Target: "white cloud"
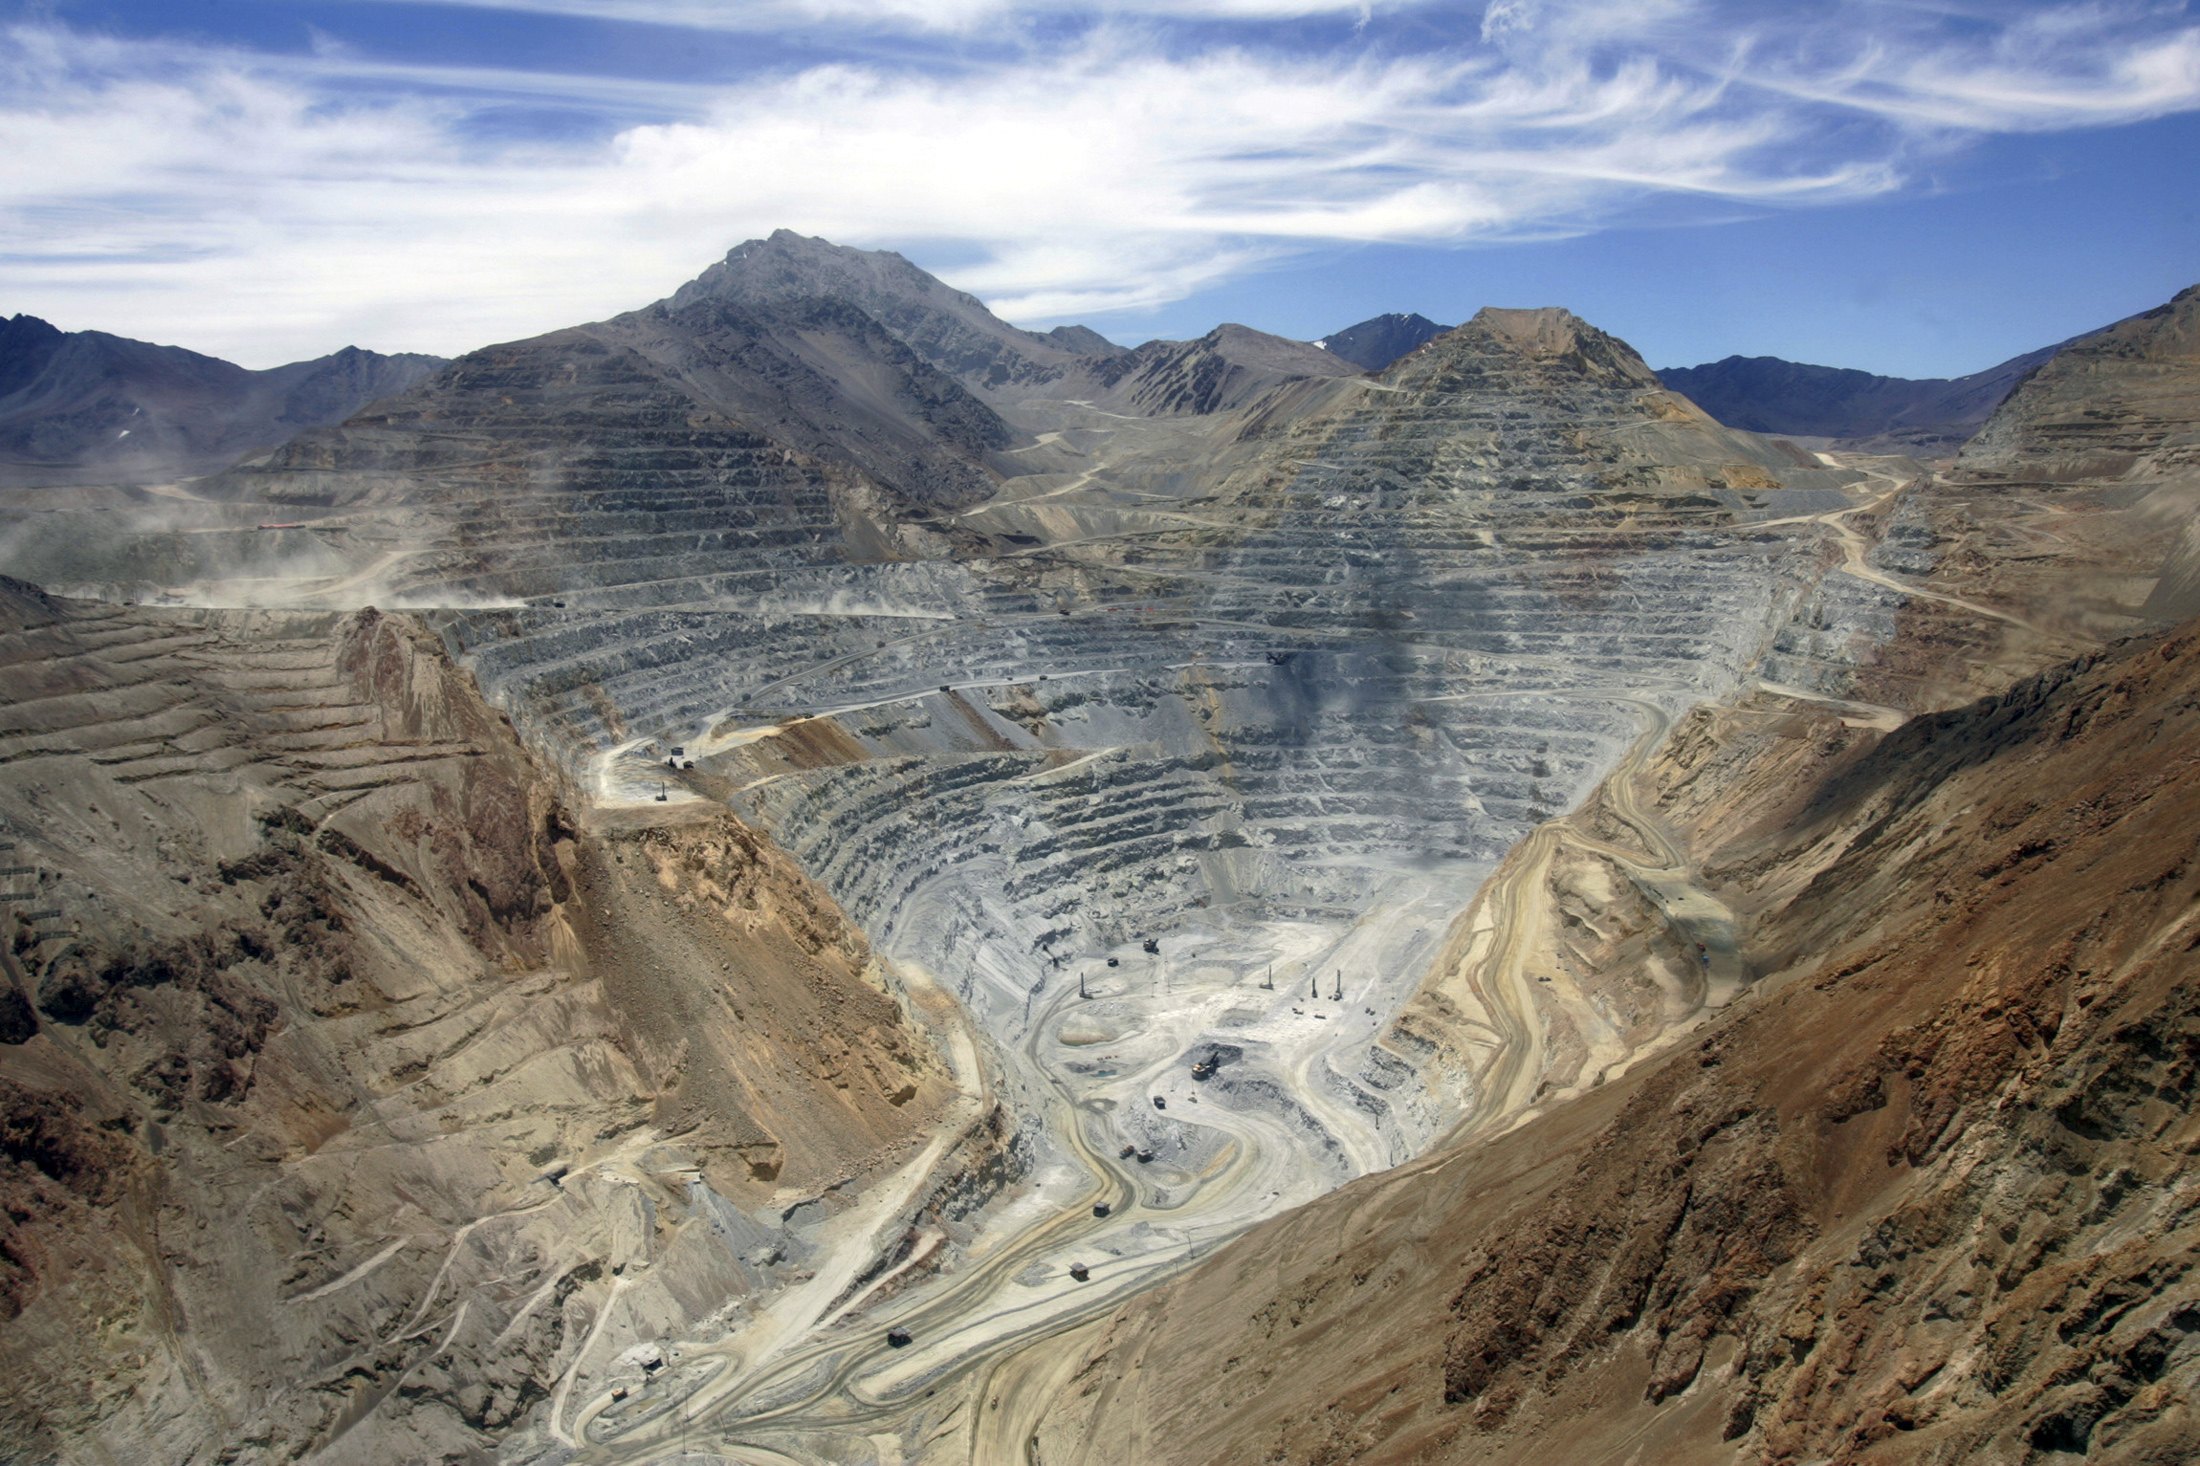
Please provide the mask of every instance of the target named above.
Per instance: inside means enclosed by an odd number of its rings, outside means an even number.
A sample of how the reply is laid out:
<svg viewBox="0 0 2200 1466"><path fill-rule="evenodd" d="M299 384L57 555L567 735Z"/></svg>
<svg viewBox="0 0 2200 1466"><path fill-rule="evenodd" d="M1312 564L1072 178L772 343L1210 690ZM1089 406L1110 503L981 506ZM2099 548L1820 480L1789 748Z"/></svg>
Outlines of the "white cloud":
<svg viewBox="0 0 2200 1466"><path fill-rule="evenodd" d="M1885 117L1908 127L1969 132L2044 131L2132 122L2200 106L2200 26L2176 24L2182 13L2153 5L2074 4L2014 13L2004 25L1965 28L1951 35L1917 24L1873 28L1831 45L1821 33L1810 48L1762 46L1732 73L1736 79L1799 99Z"/></svg>
<svg viewBox="0 0 2200 1466"><path fill-rule="evenodd" d="M1457 45L1409 53L1372 43L1345 57L1184 44L1150 25L1105 26L953 71L853 59L703 88L534 72L401 66L328 49L294 58L96 38L59 27L19 27L0 36L0 307L191 345L259 365L358 343L449 352L613 313L663 295L737 241L780 227L967 263L941 273L1031 323L1157 306L1326 241L1457 243L1591 230L1649 199L1680 196L1760 206L1837 202L1898 188L1907 154L1985 131L2096 125L2200 105L2200 32L2140 10L2052 7L2005 25L1951 24L1917 8L1861 3L1784 28L1691 0L1498 0ZM512 99L552 100L603 120L584 141L483 141L482 110ZM1215 12L1304 10L1293 0L1208 0Z"/></svg>
<svg viewBox="0 0 2200 1466"><path fill-rule="evenodd" d="M1325 15L1363 17L1379 11L1409 8L1427 0L458 0L476 8L712 30L748 32L831 26L854 26L918 32L966 33L1020 17L1071 14L1091 17L1148 16L1180 20L1288 20ZM451 4L454 0L382 0L386 3Z"/></svg>

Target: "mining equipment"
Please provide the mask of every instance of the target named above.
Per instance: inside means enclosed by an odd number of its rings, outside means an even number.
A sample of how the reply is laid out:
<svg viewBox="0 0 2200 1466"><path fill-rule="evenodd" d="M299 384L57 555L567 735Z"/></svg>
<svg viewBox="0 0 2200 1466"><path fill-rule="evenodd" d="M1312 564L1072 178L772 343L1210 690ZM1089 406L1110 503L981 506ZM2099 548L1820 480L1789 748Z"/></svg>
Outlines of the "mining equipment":
<svg viewBox="0 0 2200 1466"><path fill-rule="evenodd" d="M1152 1101L1153 1105L1156 1110L1166 1110L1167 1106L1165 1097L1157 1095L1152 1097Z"/></svg>
<svg viewBox="0 0 2200 1466"><path fill-rule="evenodd" d="M1111 957L1107 959L1107 966L1111 968L1115 968L1119 966L1119 959Z"/></svg>
<svg viewBox="0 0 2200 1466"><path fill-rule="evenodd" d="M660 786L655 798L656 802L668 802L668 793L665 785L660 780Z"/></svg>
<svg viewBox="0 0 2200 1466"><path fill-rule="evenodd" d="M1159 939L1150 937L1144 939L1142 943L1143 950L1148 954L1159 954Z"/></svg>
<svg viewBox="0 0 2200 1466"><path fill-rule="evenodd" d="M1089 1270L1085 1264L1079 1262L1070 1264L1068 1271L1071 1278L1076 1281L1082 1282L1089 1281Z"/></svg>
<svg viewBox="0 0 2200 1466"><path fill-rule="evenodd" d="M889 1330L886 1336L886 1342L890 1348L900 1349L912 1343L912 1335L906 1330L896 1328Z"/></svg>
<svg viewBox="0 0 2200 1466"><path fill-rule="evenodd" d="M1215 1061L1210 1057L1199 1061L1192 1066L1191 1073L1192 1077L1197 1081L1203 1082L1212 1076L1216 1071Z"/></svg>
<svg viewBox="0 0 2200 1466"><path fill-rule="evenodd" d="M1138 1150L1134 1159L1141 1165L1150 1164L1154 1158L1154 1153L1147 1150Z"/></svg>
<svg viewBox="0 0 2200 1466"><path fill-rule="evenodd" d="M1342 979L1341 969L1336 972L1336 978L1332 1001L1342 1001Z"/></svg>
<svg viewBox="0 0 2200 1466"><path fill-rule="evenodd" d="M1108 1203L1102 1202L1093 1204L1092 1213L1097 1218L1104 1218L1110 1215L1111 1207Z"/></svg>
<svg viewBox="0 0 2200 1466"><path fill-rule="evenodd" d="M1135 1145L1126 1143L1119 1151L1119 1159L1131 1159L1136 1153L1137 1149Z"/></svg>

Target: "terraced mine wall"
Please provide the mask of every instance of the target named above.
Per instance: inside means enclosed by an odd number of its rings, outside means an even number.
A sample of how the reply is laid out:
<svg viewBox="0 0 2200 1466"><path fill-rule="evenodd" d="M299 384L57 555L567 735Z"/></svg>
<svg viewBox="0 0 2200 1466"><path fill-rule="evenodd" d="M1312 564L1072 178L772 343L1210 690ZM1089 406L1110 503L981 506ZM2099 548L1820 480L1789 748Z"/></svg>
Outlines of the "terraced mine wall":
<svg viewBox="0 0 2200 1466"><path fill-rule="evenodd" d="M444 412L432 493L386 475L385 425L355 424L323 469L292 464L278 483L373 534L423 534L422 549L349 552L403 598L485 605L433 613L448 646L599 811L643 822L728 806L793 856L869 936L903 1002L949 993L980 1034L997 1138L892 1249L865 1311L928 1321L928 1345L879 1374L847 1332L821 1333L813 1371L724 1389L787 1402L793 1439L830 1454L842 1405L795 1382L871 1370L866 1390L914 1400L1006 1343L990 1315L1072 1320L1118 1294L1063 1291L1066 1265L1080 1254L1130 1289L1276 1210L1411 1156L1496 1097L1484 1090L1485 1017L1433 1008L1394 1022L1457 934L1467 902L1512 844L1583 795L1665 717L1749 679L1838 565L1829 522L1859 508L1860 475L1717 427L1661 391L1625 350L1565 317L1489 320L1379 380L1336 378L1283 387L1236 416L1138 427L1071 400L1014 405L1057 441L983 504L913 513L837 466L729 438L666 447L667 415L631 380L639 417L595 416L584 445L536 438L528 393L564 391L548 368L484 376L482 417ZM1848 667L1880 631L1867 617L1810 611L1824 645L1786 653ZM958 1280L953 1258L1020 1260L1005 1299ZM1690 1011L1640 1004L1642 1042ZM1196 1067L1218 1043L1238 1056L1219 1080ZM610 1410L591 1439L650 1429ZM1096 1194L1122 1200L1071 1229Z"/></svg>
<svg viewBox="0 0 2200 1466"><path fill-rule="evenodd" d="M1661 388L1629 350L1561 312L1490 312L1376 377L1262 375L1263 345L1224 332L1169 359L1224 361L1230 393L1140 418L1119 398L1035 395L1094 376L1054 362L983 398L1004 433L861 321L775 304L830 335L831 349L760 344L748 316L694 302L463 359L422 391L238 473L180 512L228 523L253 503L298 520L178 599L284 594L413 604L611 843L574 869L613 909L566 920L602 969L661 1128L721 1116L708 1196L684 1181L650 1203L685 1236L717 1235L741 1265L619 1325L679 1349L680 1419L826 1460L878 1429L921 1442L1005 1351L1116 1305L1266 1217L1420 1153L1463 1121L1498 1126L1559 1084L1617 1071L1732 995L1738 958L1640 981L1599 975L1610 953L1690 964L1724 917L1673 914L1647 859L1575 869L1577 908L1622 913L1540 972L1570 982L1562 1023L1508 957L1501 991L1479 977L1504 913L1474 897L1501 861L1694 704L1770 680L1804 698L1854 699L1909 602L1880 560L1878 512L1905 513L1900 469L1862 471L1719 427ZM787 1053L823 1054L818 1072L902 1108L880 1067L813 1033L778 1050L738 1040L742 1006L691 942L648 943L647 927L744 907L727 884L649 833L667 828L739 865L789 860L866 935L881 990L939 1038L935 1077L966 1094L930 1144L832 1194L865 1222L776 1227L742 1200L767 1194L784 1219L814 1215L802 1122L749 1093L755 1073L799 1094ZM645 1452L667 1439L669 1384L622 1381L593 1313L552 1394L514 1407L532 1436L576 1451ZM821 437L836 359L903 384L845 443ZM336 560L295 576L282 558L295 535ZM655 1000L655 963L693 978L676 1002ZM1938 567L1934 519L1903 552Z"/></svg>
<svg viewBox="0 0 2200 1466"><path fill-rule="evenodd" d="M524 727L610 799L723 798L773 832L899 962L924 966L971 1004L991 1032L1018 1037L1046 996L1082 976L1156 1003L1167 983L1213 993L1212 1023L1266 1024L1269 1007L1222 996L1273 974L1302 985L1336 943L1371 911L1413 912L1407 937L1349 983L1386 1018L1475 886L1526 829L1578 801L1646 727L1641 701L1674 711L1748 674L1824 572L1823 529L1802 520L1850 506L1841 486L1857 479L1692 419L1629 366L1530 365L1516 342L1490 337L1397 384L1314 384L1331 398L1274 408L1230 446L1230 472L1157 508L1053 497L1039 520L1010 486L975 519L996 541L1030 527L1039 548L942 562L776 569L769 594L698 578L716 548L667 557L654 537L568 577L553 606L462 614L443 623L453 644ZM1449 1122L1459 1089L1415 1092L1371 1027L1319 1074L1363 1164L1395 1163ZM715 609L653 607L665 585L731 602ZM1842 664L1875 628L1847 617ZM618 518L562 531L616 537Z"/></svg>
<svg viewBox="0 0 2200 1466"><path fill-rule="evenodd" d="M873 982L867 945L789 862L719 811L640 829L595 822L519 742L418 622L375 614L160 611L66 601L0 581L0 933L0 1363L0 1453L12 1459L444 1459L514 1440L555 1448L567 1402L643 1382L637 1347L747 1315L865 1217L850 1201L964 1122L931 1045Z"/></svg>
<svg viewBox="0 0 2200 1466"><path fill-rule="evenodd" d="M1910 478L1879 462L1849 513L1822 518L1841 561L1775 634L1760 683L1685 716L1662 747L1624 763L1591 802L1514 849L1484 898L1508 903L1510 963L1536 972L1545 1079L1514 1125L1342 1188L1101 1321L1028 1350L988 1380L1000 1408L956 1437L972 1458L1424 1461L2172 1461L2189 1454L2191 1381L2200 1369L2189 1170L2196 897L2190 821L2195 625L2159 626L2185 585L2199 366L2193 294L2118 326L2022 383L1951 473ZM1678 968L1717 983L1729 957L1749 986L1679 1046L1613 1043L1608 1030L1672 996ZM1603 971L1602 1012L1571 991L1588 970ZM1456 989L1439 981L1419 1001L1439 1010Z"/></svg>
<svg viewBox="0 0 2200 1466"><path fill-rule="evenodd" d="M1975 704L1921 718L1881 739L1798 708L1776 723L1754 705L1701 714L1646 790L1667 817L1686 824L1737 902L1755 904L1759 990L1682 1046L1496 1140L1363 1181L1254 1233L1210 1264L994 1381L1003 1421L974 1432L987 1451L1025 1442L1044 1460L1635 1460L2179 1460L2192 1434L2189 1382L2200 1369L2190 1178L2195 893L2184 785L2155 778L2156 758L2191 749L2200 646L2190 625L2054 668Z"/></svg>

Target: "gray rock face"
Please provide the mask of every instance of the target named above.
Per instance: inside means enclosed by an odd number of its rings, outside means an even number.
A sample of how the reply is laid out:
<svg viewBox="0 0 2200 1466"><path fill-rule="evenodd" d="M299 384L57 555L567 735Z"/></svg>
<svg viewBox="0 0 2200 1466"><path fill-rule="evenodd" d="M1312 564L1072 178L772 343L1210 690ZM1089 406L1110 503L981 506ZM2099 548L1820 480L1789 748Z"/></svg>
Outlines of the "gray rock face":
<svg viewBox="0 0 2200 1466"><path fill-rule="evenodd" d="M1450 329L1416 313L1393 313L1378 316L1331 334L1316 344L1333 354L1370 371L1379 371Z"/></svg>
<svg viewBox="0 0 2200 1466"><path fill-rule="evenodd" d="M373 505L389 511L357 527L411 562L410 578L477 595L528 595L586 581L593 563L620 580L639 578L651 563L709 557L724 571L770 575L805 563L876 553L897 517L974 502L993 488L986 460L1012 433L993 410L849 304L811 297L752 308L709 296L466 356L421 389L343 427L308 434L222 481L223 494L307 509Z"/></svg>
<svg viewBox="0 0 2200 1466"><path fill-rule="evenodd" d="M152 483L213 472L313 426L341 421L372 401L403 391L442 365L441 358L417 355L387 356L350 346L329 356L257 372L196 353L94 332L65 333L32 316L0 321L0 487Z"/></svg>
<svg viewBox="0 0 2200 1466"><path fill-rule="evenodd" d="M1045 334L1047 339L1080 355L1107 358L1123 355L1128 350L1089 328L1079 325L1057 326Z"/></svg>
<svg viewBox="0 0 2200 1466"><path fill-rule="evenodd" d="M1192 342L1150 341L1128 356L1109 361L1103 379L1110 389L1109 400L1146 415L1188 414L1203 415L1247 406L1286 381L1358 374L1357 366L1309 344L1278 337L1229 323Z"/></svg>
<svg viewBox="0 0 2200 1466"><path fill-rule="evenodd" d="M2005 490L2036 488L2104 497L2106 503L2138 510L2107 521L2130 526L2117 552L2127 573L2155 584L2140 611L2148 620L2173 621L2200 614L2200 409L2200 288L2193 286L2160 308L2137 315L2067 348L2025 380L1960 456L1951 478L1957 482ZM2073 595L2094 590L2072 586Z"/></svg>
<svg viewBox="0 0 2200 1466"><path fill-rule="evenodd" d="M895 253L854 249L780 230L763 241L747 241L672 296L668 304L675 311L709 298L766 308L819 299L839 301L863 311L932 365L971 384L1016 393L1058 380L1088 357L1109 354L1093 350L1094 332L1071 340L1019 330L1000 321L975 297L952 289Z"/></svg>
<svg viewBox="0 0 2200 1466"><path fill-rule="evenodd" d="M656 600L662 582L584 572L564 613L463 614L448 629L488 687L606 798L647 798L643 734L691 748L896 959L938 973L997 1034L1031 1034L1071 974L1128 951L1140 974L1135 989L1110 988L1113 1031L1142 1024L1189 1044L1213 1037L1164 1003L1170 982L1226 990L1274 962L1299 974L1341 949L1368 1007L1397 1001L1388 976L1409 972L1484 872L1525 829L1577 799L1642 726L1643 704L1689 702L1735 678L1812 570L1809 536L1751 532L1749 523L1815 507L1845 477L1719 427L1664 390L1626 346L1560 312L1490 312L1377 382L1332 376L1269 387L1254 411L1178 418L1167 448L1118 466L1178 488L1163 508L1113 492L1115 427L1103 410L1058 403L1055 434L1086 442L1093 472L1018 478L956 525L1007 552L918 565L826 565L743 585L698 556L679 606ZM1313 1174L1335 1179L1412 1154L1448 1113L1435 1078L1364 1026L1327 1051L1305 1135ZM1233 1029L1270 1084L1297 1038L1258 1005ZM1380 951L1337 946L1367 921L1396 926ZM1025 1070L1010 1087L1037 1114L1040 1075Z"/></svg>

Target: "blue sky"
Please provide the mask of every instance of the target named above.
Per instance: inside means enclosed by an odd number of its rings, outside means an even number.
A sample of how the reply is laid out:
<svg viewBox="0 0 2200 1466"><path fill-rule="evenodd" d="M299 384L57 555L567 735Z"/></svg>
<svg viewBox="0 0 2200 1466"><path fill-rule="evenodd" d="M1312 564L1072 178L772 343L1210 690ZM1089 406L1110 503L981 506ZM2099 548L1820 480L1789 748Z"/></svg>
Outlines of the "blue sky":
<svg viewBox="0 0 2200 1466"><path fill-rule="evenodd" d="M1082 319L1121 341L1196 334L1225 318L1308 338L1391 308L1457 321L1482 304L1562 304L1629 339L1659 366L1762 353L1912 376L1961 374L2158 303L2200 277L2200 20L2188 0L1490 0L482 0L0 0L0 310L190 346L260 366L356 344L447 353L614 313L664 295L739 241L780 227L904 253L1026 326Z"/></svg>

